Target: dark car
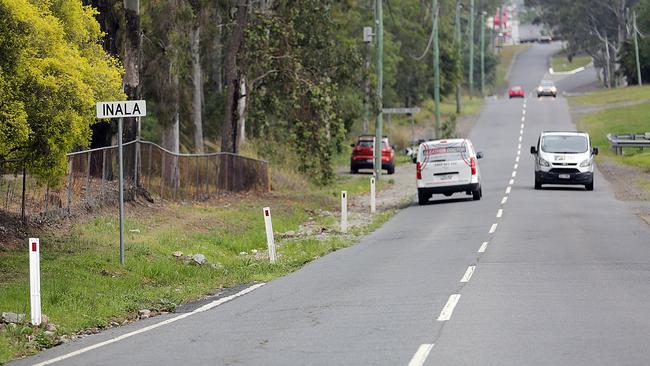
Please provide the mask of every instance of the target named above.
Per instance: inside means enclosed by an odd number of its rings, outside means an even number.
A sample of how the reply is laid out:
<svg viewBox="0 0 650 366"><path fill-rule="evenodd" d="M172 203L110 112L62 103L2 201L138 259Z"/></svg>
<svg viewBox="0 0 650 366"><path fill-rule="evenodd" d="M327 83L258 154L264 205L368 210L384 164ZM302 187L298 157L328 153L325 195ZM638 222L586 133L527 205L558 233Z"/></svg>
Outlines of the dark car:
<svg viewBox="0 0 650 366"><path fill-rule="evenodd" d="M360 135L357 139L357 143L351 145L353 148L351 158L350 169L352 173L358 173L359 169L374 169L373 154L374 143L375 137L372 135ZM395 170L395 149L391 146L387 137L382 137L382 170L386 170L388 174L393 174Z"/></svg>

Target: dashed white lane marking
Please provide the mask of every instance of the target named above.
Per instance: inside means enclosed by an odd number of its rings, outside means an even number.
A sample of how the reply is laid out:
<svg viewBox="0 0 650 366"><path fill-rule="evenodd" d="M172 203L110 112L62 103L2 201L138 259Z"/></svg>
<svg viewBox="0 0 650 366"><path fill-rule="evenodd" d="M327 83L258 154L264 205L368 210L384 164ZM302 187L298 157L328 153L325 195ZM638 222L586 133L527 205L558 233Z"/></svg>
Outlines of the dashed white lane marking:
<svg viewBox="0 0 650 366"><path fill-rule="evenodd" d="M525 122L525 118L523 115L521 121L524 122Z"/></svg>
<svg viewBox="0 0 650 366"><path fill-rule="evenodd" d="M493 223L489 231L489 234L493 234L496 230L498 225L497 223Z"/></svg>
<svg viewBox="0 0 650 366"><path fill-rule="evenodd" d="M501 209L499 209L496 216L497 218L501 218L503 213L503 210Z"/></svg>
<svg viewBox="0 0 650 366"><path fill-rule="evenodd" d="M518 165L519 164L515 163L513 169L516 170L518 169Z"/></svg>
<svg viewBox="0 0 650 366"><path fill-rule="evenodd" d="M503 205L507 202L508 198L508 196L506 196L502 199L501 204Z"/></svg>
<svg viewBox="0 0 650 366"><path fill-rule="evenodd" d="M520 131L520 133L522 136L524 132L523 127Z"/></svg>
<svg viewBox="0 0 650 366"><path fill-rule="evenodd" d="M511 186L508 186L506 190L506 194L510 194L511 190Z"/></svg>
<svg viewBox="0 0 650 366"><path fill-rule="evenodd" d="M439 316L437 320L440 321L446 321L450 319L457 304L461 296L460 294L451 294L447 302L441 311Z"/></svg>
<svg viewBox="0 0 650 366"><path fill-rule="evenodd" d="M410 361L408 365L409 366L421 366L423 365L434 346L434 344L421 344L418 349Z"/></svg>
<svg viewBox="0 0 650 366"><path fill-rule="evenodd" d="M525 125L523 122L521 125L521 129L522 129L526 126Z"/></svg>
<svg viewBox="0 0 650 366"><path fill-rule="evenodd" d="M526 114L526 110L524 109L522 110L524 117Z"/></svg>
<svg viewBox="0 0 650 366"><path fill-rule="evenodd" d="M523 137L521 136L519 136L519 142L522 142Z"/></svg>
<svg viewBox="0 0 650 366"><path fill-rule="evenodd" d="M480 253L484 253L486 251L488 244L488 242L483 242L478 251Z"/></svg>
<svg viewBox="0 0 650 366"><path fill-rule="evenodd" d="M519 162L520 158L520 156L518 155L515 160L517 162Z"/></svg>
<svg viewBox="0 0 650 366"><path fill-rule="evenodd" d="M512 175L513 178L516 177L516 173L518 172L514 171L513 170Z"/></svg>
<svg viewBox="0 0 650 366"><path fill-rule="evenodd" d="M509 181L509 185L513 185L514 183L514 179L512 179Z"/></svg>
<svg viewBox="0 0 650 366"><path fill-rule="evenodd" d="M209 303L191 312L182 314L178 316L166 320L122 335L84 348L43 362L33 365L34 366L43 366L52 364L90 351L128 338L175 322L196 314L206 311L230 301L236 298L251 292L265 285L265 283L260 283L249 287L235 294L225 297L219 299Z"/></svg>
<svg viewBox="0 0 650 366"><path fill-rule="evenodd" d="M469 282L475 270L476 266L469 266L466 271L463 277L462 277L460 281L461 283L465 283Z"/></svg>
<svg viewBox="0 0 650 366"><path fill-rule="evenodd" d="M518 146L518 150L521 150L521 143L519 143Z"/></svg>

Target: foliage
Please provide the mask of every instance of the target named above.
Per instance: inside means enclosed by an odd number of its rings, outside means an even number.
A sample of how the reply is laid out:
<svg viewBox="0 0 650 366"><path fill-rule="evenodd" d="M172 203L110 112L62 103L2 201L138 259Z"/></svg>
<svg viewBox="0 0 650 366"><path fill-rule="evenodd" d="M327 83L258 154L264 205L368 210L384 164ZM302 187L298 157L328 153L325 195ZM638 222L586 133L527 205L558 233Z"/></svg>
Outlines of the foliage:
<svg viewBox="0 0 650 366"><path fill-rule="evenodd" d="M54 182L66 172L65 154L77 147L86 146L90 138L90 126L96 122L94 107L96 101L120 98L121 71L115 59L106 55L99 43L101 35L98 24L94 19L95 11L76 0L66 0L35 2L24 0L1 0L0 5L0 135L3 143L0 149L0 162L13 161L16 166L24 166L33 174L48 182Z"/></svg>

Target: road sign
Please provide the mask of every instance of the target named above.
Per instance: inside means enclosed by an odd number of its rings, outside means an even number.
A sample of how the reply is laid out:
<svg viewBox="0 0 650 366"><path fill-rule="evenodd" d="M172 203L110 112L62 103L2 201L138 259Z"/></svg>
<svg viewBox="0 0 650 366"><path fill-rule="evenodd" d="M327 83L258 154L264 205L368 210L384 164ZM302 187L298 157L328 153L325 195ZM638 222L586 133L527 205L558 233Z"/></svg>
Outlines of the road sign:
<svg viewBox="0 0 650 366"><path fill-rule="evenodd" d="M385 108L381 111L385 114L416 114L420 112L420 108L416 107L414 108Z"/></svg>
<svg viewBox="0 0 650 366"><path fill-rule="evenodd" d="M118 119L118 152L119 174L119 211L120 233L120 261L123 266L125 264L124 235L124 190L123 167L123 145L122 141L123 129L123 118L128 117L141 117L146 116L146 101L142 100L124 101L100 102L96 102L96 118L103 118Z"/></svg>
<svg viewBox="0 0 650 366"><path fill-rule="evenodd" d="M135 101L124 101L102 102L96 103L96 118L111 118L134 117L141 117L146 116L146 102L143 100L139 100Z"/></svg>

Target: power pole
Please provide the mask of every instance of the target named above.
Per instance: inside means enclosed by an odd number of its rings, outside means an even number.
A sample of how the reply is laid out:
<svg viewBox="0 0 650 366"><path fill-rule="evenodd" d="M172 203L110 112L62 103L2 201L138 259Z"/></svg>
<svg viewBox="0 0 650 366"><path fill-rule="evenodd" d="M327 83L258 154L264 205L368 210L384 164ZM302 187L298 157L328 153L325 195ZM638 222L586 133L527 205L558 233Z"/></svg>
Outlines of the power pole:
<svg viewBox="0 0 650 366"><path fill-rule="evenodd" d="M482 10L481 17L481 23L480 40L481 54L480 58L481 66L480 64L481 70L481 93L482 97L485 97L485 22L486 12Z"/></svg>
<svg viewBox="0 0 650 366"><path fill-rule="evenodd" d="M637 71L638 85L642 87L642 79L640 63L639 51L638 42L638 33L636 19L636 12L634 9L633 14L633 23L634 41L635 49L636 65Z"/></svg>
<svg viewBox="0 0 650 366"><path fill-rule="evenodd" d="M474 0L470 0L469 25L469 84L469 95L471 100L473 95L474 81Z"/></svg>
<svg viewBox="0 0 650 366"><path fill-rule="evenodd" d="M370 108L370 101L371 103L370 94L371 90L370 81L370 75L371 53L371 46L373 35L373 27L364 27L363 40L366 46L364 69L364 102L363 125L363 134L368 133L369 124Z"/></svg>
<svg viewBox="0 0 650 366"><path fill-rule="evenodd" d="M440 118L441 120L440 111L440 66L439 43L438 20L438 0L432 0L432 23L434 35L433 36L433 51L434 73L434 90L435 112L435 135L437 139L441 139L440 132Z"/></svg>
<svg viewBox="0 0 650 366"><path fill-rule="evenodd" d="M376 55L377 90L376 94L377 102L377 110L375 126L375 142L374 146L375 170L374 168L376 180L378 181L381 175L382 165L382 127L383 117L382 113L383 105L383 0L375 0L375 14L376 36Z"/></svg>
<svg viewBox="0 0 650 366"><path fill-rule="evenodd" d="M458 56L458 60L462 60L462 50L461 45L462 43L460 17L460 10L462 6L459 0L457 0L456 6L455 21L455 38ZM461 97L462 77L457 80L456 89L456 113L459 114L461 113Z"/></svg>

